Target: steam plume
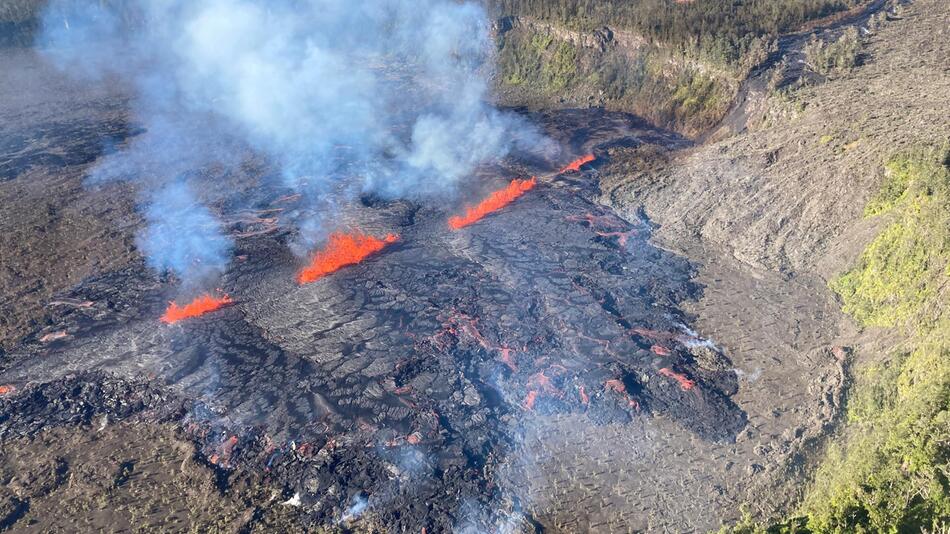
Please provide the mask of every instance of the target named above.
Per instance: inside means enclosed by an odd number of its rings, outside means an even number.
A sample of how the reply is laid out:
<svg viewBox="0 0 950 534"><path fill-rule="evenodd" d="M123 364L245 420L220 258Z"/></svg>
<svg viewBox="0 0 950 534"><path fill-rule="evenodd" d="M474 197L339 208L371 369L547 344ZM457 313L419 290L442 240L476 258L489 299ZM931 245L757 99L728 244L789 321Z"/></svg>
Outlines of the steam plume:
<svg viewBox="0 0 950 534"><path fill-rule="evenodd" d="M148 265L159 272L170 270L176 272L187 281L199 281L220 274L226 264L232 245L231 240L222 234L219 223L207 208L197 202L188 186L178 181L166 186L153 195L152 202L145 212L147 227L137 238L138 248L145 254Z"/></svg>
<svg viewBox="0 0 950 534"><path fill-rule="evenodd" d="M334 192L368 190L390 196L452 193L457 181L470 174L475 166L504 157L513 148L550 151L552 145L515 115L498 111L487 102L492 48L485 11L477 3L448 0L131 0L114 3L96 0L53 0L45 15L41 46L49 58L68 71L85 76L118 76L135 87L135 112L148 131L126 149L102 161L96 174L100 178L151 176L159 182L180 178L181 172L211 164L236 165L235 151L222 143L235 138L278 164L285 183L317 202ZM214 243L215 256L201 258L203 264L221 272L226 267L222 235L200 221L183 220L177 237L187 243L172 248L193 251L202 239ZM150 228L139 239L151 265L189 276L182 262L154 256L176 236ZM181 201L168 195L154 195L149 201L156 215ZM326 232L312 221L295 221L304 229L316 227L309 239L321 239Z"/></svg>

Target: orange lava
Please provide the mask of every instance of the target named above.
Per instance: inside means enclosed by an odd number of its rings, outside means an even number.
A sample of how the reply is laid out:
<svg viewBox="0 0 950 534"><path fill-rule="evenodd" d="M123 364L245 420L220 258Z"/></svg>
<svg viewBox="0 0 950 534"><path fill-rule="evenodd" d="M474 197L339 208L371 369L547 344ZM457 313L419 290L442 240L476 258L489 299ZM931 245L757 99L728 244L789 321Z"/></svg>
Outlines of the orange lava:
<svg viewBox="0 0 950 534"><path fill-rule="evenodd" d="M576 172L580 170L580 167L595 160L595 156L592 154L587 154L573 161L561 169L558 173L564 173L570 171Z"/></svg>
<svg viewBox="0 0 950 534"><path fill-rule="evenodd" d="M626 389L626 387L622 381L618 379L611 379L604 382L605 390L616 392L625 398L629 406L638 410L639 410L640 406L638 401L630 396Z"/></svg>
<svg viewBox="0 0 950 534"><path fill-rule="evenodd" d="M226 466L234 448L238 442L237 436L231 436L228 440L219 446L219 453L212 454L209 458L209 462L215 465L219 465Z"/></svg>
<svg viewBox="0 0 950 534"><path fill-rule="evenodd" d="M584 386L580 386L579 389L579 393L581 400L584 405L588 405L590 401L589 397L586 393Z"/></svg>
<svg viewBox="0 0 950 534"><path fill-rule="evenodd" d="M11 394L16 391L16 387L12 385L0 385L0 396Z"/></svg>
<svg viewBox="0 0 950 534"><path fill-rule="evenodd" d="M651 351L660 356L669 356L672 352L667 348L659 344L655 344L651 347Z"/></svg>
<svg viewBox="0 0 950 534"><path fill-rule="evenodd" d="M518 372L518 367L514 357L512 353L512 349L506 347L499 349L501 353L500 360L511 369L512 372Z"/></svg>
<svg viewBox="0 0 950 534"><path fill-rule="evenodd" d="M532 410L536 401L538 395L537 391L531 390L533 391L529 391L523 403L523 407L527 410Z"/></svg>
<svg viewBox="0 0 950 534"><path fill-rule="evenodd" d="M399 237L394 234L389 234L382 239L356 232L351 234L334 233L329 236L329 240L325 248L314 254L310 264L298 273L298 282L302 284L315 281L346 266L356 264L373 254L383 249L386 245L397 241Z"/></svg>
<svg viewBox="0 0 950 534"><path fill-rule="evenodd" d="M696 385L695 381L691 380L684 375L680 373L675 372L668 368L661 368L659 371L660 374L667 377L675 379L679 383L682 390L687 391L691 389Z"/></svg>
<svg viewBox="0 0 950 534"><path fill-rule="evenodd" d="M524 180L516 179L512 180L508 186L501 190L493 192L490 196L475 206L466 208L466 213L462 216L451 216L448 222L450 228L457 230L461 228L472 224L480 220L490 213L498 210L506 206L533 188L536 184L536 179L532 178L529 180Z"/></svg>
<svg viewBox="0 0 950 534"><path fill-rule="evenodd" d="M68 333L64 330L62 331L52 332L41 337L39 341L42 343L47 343L67 337Z"/></svg>
<svg viewBox="0 0 950 534"><path fill-rule="evenodd" d="M670 341L676 339L677 335L672 333L648 329L646 328L635 327L630 330L639 336L652 339L658 341Z"/></svg>
<svg viewBox="0 0 950 534"><path fill-rule="evenodd" d="M620 380L616 379L610 379L605 382L605 389L609 390L625 395L627 394L625 385Z"/></svg>
<svg viewBox="0 0 950 534"><path fill-rule="evenodd" d="M528 388L550 395L561 396L560 390L554 385L549 377L545 375L543 370L532 375L528 378L527 385Z"/></svg>
<svg viewBox="0 0 950 534"><path fill-rule="evenodd" d="M164 314L160 319L162 322L170 324L189 318L196 317L217 310L233 301L226 295L219 297L213 297L209 294L205 293L184 306L180 306L174 302L170 303Z"/></svg>

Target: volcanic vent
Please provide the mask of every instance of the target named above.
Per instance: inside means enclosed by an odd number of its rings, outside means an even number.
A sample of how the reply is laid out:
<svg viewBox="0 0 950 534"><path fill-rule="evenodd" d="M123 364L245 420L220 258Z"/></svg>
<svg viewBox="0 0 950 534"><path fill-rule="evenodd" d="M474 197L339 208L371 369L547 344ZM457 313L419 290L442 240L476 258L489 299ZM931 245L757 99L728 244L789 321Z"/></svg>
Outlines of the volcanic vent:
<svg viewBox="0 0 950 534"><path fill-rule="evenodd" d="M448 531L473 517L487 524L537 514L500 475L525 422L576 413L598 425L623 425L657 416L671 419L706 440L733 440L746 418L730 399L738 384L722 353L690 330L678 303L697 294L687 261L650 245L647 221L624 221L591 200L596 189L581 160L576 165L552 164L553 173L536 168L532 179L515 167L485 169L478 178L483 202L451 207L367 198L347 209L346 224L304 265L287 251L292 232L276 225L260 232L234 231L238 260L222 278L219 297L208 295L191 304L168 305L167 287L141 266L87 280L53 305L47 323L7 357L1 381L11 391L1 399L0 434L23 434L59 420L33 403L81 405L84 422L100 411L116 418L152 410L176 421L194 438L206 462L225 475L222 484L257 471L298 499L306 521L323 525L364 521L402 530ZM107 380L113 397L136 399L158 387L181 401L181 411L136 400L135 409L119 410L91 395L68 401L73 392L98 391ZM274 217L301 201L275 190L260 210ZM64 378L86 386L49 386ZM129 382L115 387L112 375Z"/></svg>

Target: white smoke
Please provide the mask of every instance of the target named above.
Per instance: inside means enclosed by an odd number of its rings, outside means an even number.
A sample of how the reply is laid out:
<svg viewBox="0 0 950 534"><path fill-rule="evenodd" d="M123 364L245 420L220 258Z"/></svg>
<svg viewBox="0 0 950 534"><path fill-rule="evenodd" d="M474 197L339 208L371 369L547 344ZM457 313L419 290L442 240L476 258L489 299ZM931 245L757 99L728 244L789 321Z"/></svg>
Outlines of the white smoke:
<svg viewBox="0 0 950 534"><path fill-rule="evenodd" d="M171 183L156 193L144 216L149 226L138 237L138 246L145 256L149 266L159 272L170 270L180 274L187 280L201 280L220 274L220 259L229 256L232 242L221 234L220 225L206 207L196 202L188 186L182 183ZM188 232L183 234L180 228L189 228Z"/></svg>
<svg viewBox="0 0 950 534"><path fill-rule="evenodd" d="M84 76L118 76L136 88L135 111L147 132L101 163L94 176L100 179L151 177L153 189L186 179L182 175L204 164L237 165L235 138L268 157L280 167L284 183L316 200L334 190L345 179L349 190L370 190L389 196L447 194L478 165L504 158L512 148L549 151L552 146L515 114L499 112L489 103L488 85L493 47L486 12L476 3L451 0L128 0L114 5L101 0L51 0L39 45L62 69ZM145 231L139 241L152 266L165 266L186 277L179 258L193 250L196 239L228 240L180 222L181 242L150 243L151 236L169 233ZM206 266L216 260L218 272L226 268L228 246L217 248L220 258L200 257ZM164 196L149 197L149 214L165 211ZM301 221L305 228L317 227L312 221Z"/></svg>

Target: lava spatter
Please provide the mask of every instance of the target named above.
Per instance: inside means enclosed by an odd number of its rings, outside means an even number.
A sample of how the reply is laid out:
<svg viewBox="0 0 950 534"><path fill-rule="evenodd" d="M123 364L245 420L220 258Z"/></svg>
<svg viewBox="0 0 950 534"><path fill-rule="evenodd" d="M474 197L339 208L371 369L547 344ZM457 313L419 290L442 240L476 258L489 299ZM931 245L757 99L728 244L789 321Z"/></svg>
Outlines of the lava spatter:
<svg viewBox="0 0 950 534"><path fill-rule="evenodd" d="M219 309L233 302L226 294L220 297L215 297L207 293L205 293L187 304L180 306L175 302L170 302L168 307L160 319L164 323L171 324L182 320L199 316Z"/></svg>
<svg viewBox="0 0 950 534"><path fill-rule="evenodd" d="M348 234L344 233L332 233L325 248L314 254L310 264L298 273L297 281L302 284L315 281L346 266L356 264L373 254L380 251L388 245L397 241L399 237L394 234L389 234L382 239L356 232Z"/></svg>
<svg viewBox="0 0 950 534"><path fill-rule="evenodd" d="M533 188L536 184L536 179L532 178L529 180L524 180L516 179L512 180L506 188L494 192L484 200L475 206L468 207L464 215L451 217L448 222L451 229L456 230L472 224L480 220L490 213L498 210L506 206Z"/></svg>
<svg viewBox="0 0 950 534"><path fill-rule="evenodd" d="M673 379L677 381L684 392L690 390L696 385L694 381L690 379L683 374L674 371L668 368L661 368L658 372L662 375Z"/></svg>
<svg viewBox="0 0 950 534"><path fill-rule="evenodd" d="M573 161L567 165L562 168L558 173L565 173L571 171L576 172L580 170L580 167L595 160L597 158L592 154L587 154Z"/></svg>

